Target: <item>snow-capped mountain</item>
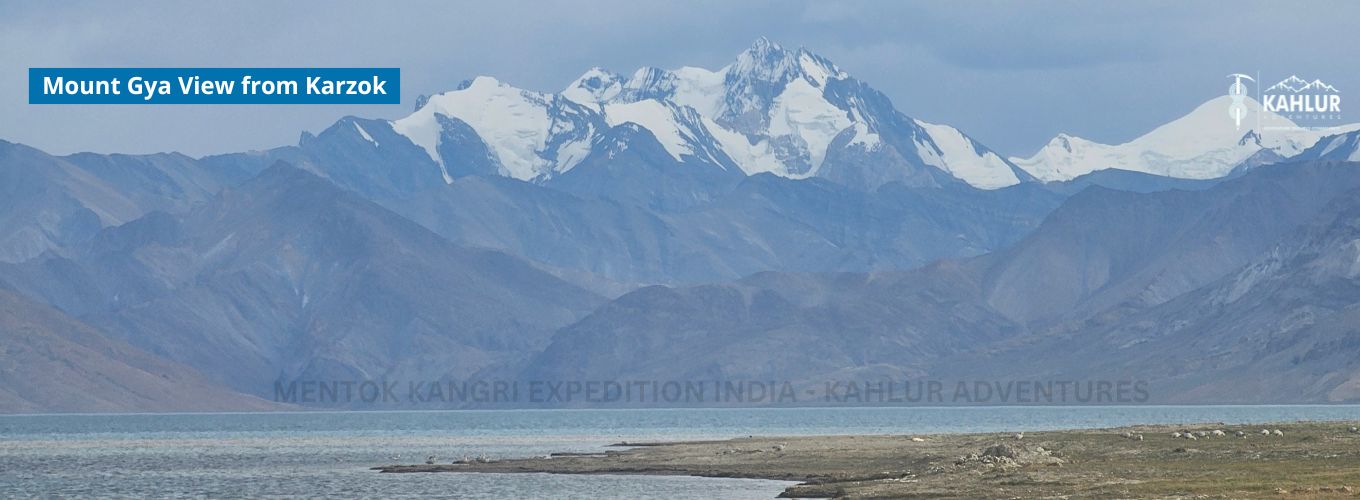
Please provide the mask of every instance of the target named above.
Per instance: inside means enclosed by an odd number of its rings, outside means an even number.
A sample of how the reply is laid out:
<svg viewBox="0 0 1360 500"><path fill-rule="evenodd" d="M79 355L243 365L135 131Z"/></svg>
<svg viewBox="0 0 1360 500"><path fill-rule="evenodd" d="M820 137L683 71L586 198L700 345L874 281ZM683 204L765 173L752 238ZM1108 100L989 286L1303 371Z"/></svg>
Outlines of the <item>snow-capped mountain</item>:
<svg viewBox="0 0 1360 500"><path fill-rule="evenodd" d="M1325 137L1319 140L1315 145L1301 153L1295 158L1299 160L1323 160L1346 161L1360 161L1360 131L1352 131L1352 132Z"/></svg>
<svg viewBox="0 0 1360 500"><path fill-rule="evenodd" d="M421 107L408 117L392 122L392 128L425 150L434 161L440 165L445 182L453 182L444 154L439 149L446 134L461 125L469 127L494 154L495 166L501 175L523 180L536 179L568 170L585 157L604 122L598 114L570 100L555 95L538 93L516 88L485 75L465 83L456 90L429 97Z"/></svg>
<svg viewBox="0 0 1360 500"><path fill-rule="evenodd" d="M957 179L982 189L996 189L1032 179L1029 175L999 155L952 127L917 121L897 111L886 96L848 75L828 60L805 49L789 50L762 37L725 67L715 71L688 66L673 70L643 67L628 77L593 67L556 95L519 89L489 77L478 77L455 90L428 97L412 115L392 122L392 129L423 149L440 167L445 183L469 170L452 165L452 138L467 143L469 129L490 153L494 173L527 181L547 182L573 168L592 153L609 128L631 122L644 128L677 161L752 175L766 172L789 178L819 177L867 189L895 180L914 185L936 185Z"/></svg>
<svg viewBox="0 0 1360 500"><path fill-rule="evenodd" d="M1275 159L1296 156L1325 136L1360 129L1360 123L1325 129L1311 129L1300 127L1287 118L1265 110L1254 100L1246 97L1245 104L1249 113L1240 130L1227 115L1231 97L1222 96L1207 101L1188 114L1161 126L1127 143L1108 145L1061 133L1030 158L1010 158L1011 162L1043 181L1064 181L1099 170L1118 169L1186 179L1212 179L1226 176L1239 166L1266 155Z"/></svg>

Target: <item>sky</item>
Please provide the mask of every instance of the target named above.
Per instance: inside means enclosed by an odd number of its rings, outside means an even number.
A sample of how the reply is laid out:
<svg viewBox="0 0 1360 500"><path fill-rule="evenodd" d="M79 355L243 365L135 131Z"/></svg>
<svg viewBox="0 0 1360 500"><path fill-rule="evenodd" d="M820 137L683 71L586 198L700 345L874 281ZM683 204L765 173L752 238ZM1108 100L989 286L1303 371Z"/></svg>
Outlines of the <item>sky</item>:
<svg viewBox="0 0 1360 500"><path fill-rule="evenodd" d="M409 114L417 96L453 89L462 81L482 74L530 90L557 92L593 65L626 74L642 66L721 68L762 35L788 48L805 47L832 60L842 69L886 94L902 113L927 121L952 125L1004 155L1029 156L1060 132L1108 143L1126 142L1226 92L1230 73L1261 74L1265 81L1294 75L1328 82L1341 91L1345 121L1360 121L1344 99L1360 92L1360 50L1354 25L1360 18L1360 2L1047 2L613 1L201 2L0 2L0 139L27 144L58 155L82 151L134 153L176 151L195 156L296 144L301 131L319 132L344 115L393 119ZM28 67L179 67L401 67L402 105L27 105Z"/></svg>

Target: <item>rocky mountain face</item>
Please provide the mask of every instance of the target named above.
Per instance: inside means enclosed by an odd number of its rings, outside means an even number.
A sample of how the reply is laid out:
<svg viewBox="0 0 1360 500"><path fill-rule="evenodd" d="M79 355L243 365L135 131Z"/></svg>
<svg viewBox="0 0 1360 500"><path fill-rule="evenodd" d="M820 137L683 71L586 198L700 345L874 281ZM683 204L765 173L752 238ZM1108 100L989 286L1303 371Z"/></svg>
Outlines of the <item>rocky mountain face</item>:
<svg viewBox="0 0 1360 500"><path fill-rule="evenodd" d="M587 313L602 299L504 253L455 246L416 224L300 170L279 163L243 185L225 190L209 203L179 217L158 212L101 233L73 258L50 256L0 270L12 287L41 299L145 350L195 367L211 377L246 392L270 396L274 380L368 380L386 377L426 380L471 375L484 368L513 360L542 346L553 329Z"/></svg>
<svg viewBox="0 0 1360 500"><path fill-rule="evenodd" d="M895 182L868 191L819 178L795 179L769 173L746 175L718 153L715 161L673 156L650 129L628 122L614 127L570 170L531 183L500 174L464 174L448 185L440 178L440 167L385 122L346 118L314 137L307 136L299 146L203 159L210 166L257 172L273 161L287 161L419 223L455 243L503 250L565 273L588 273L609 281L636 284L688 284L736 279L760 271L869 271L915 267L940 258L975 255L1001 248L1028 232L1069 193L1031 182L987 191L951 179L919 187ZM472 155L485 159L484 146L474 146ZM469 149L449 146L449 151Z"/></svg>
<svg viewBox="0 0 1360 500"><path fill-rule="evenodd" d="M283 410L286 406L238 393L210 381L188 366L166 360L109 337L97 330L49 306L36 302L0 286L0 364L0 408L7 412L83 412L211 411Z"/></svg>
<svg viewBox="0 0 1360 500"><path fill-rule="evenodd" d="M1360 161L1360 131L1353 131L1348 133L1332 135L1322 138L1312 147L1306 150L1294 158L1300 161L1315 160L1348 161Z"/></svg>
<svg viewBox="0 0 1360 500"><path fill-rule="evenodd" d="M660 377L702 380L785 380L814 385L829 380L935 379L940 380L1148 380L1157 401L1228 402L1354 400L1352 328L1355 296L1353 214L1360 173L1353 163L1277 164L1205 190L1135 193L1089 188L1071 199L1034 232L1009 250L962 261L945 261L905 273L814 275L765 273L728 285L643 289L624 296L559 332L524 375L540 379L654 380ZM1245 371L1259 368L1247 362L1266 358L1284 363L1251 378L1259 391L1214 392L1233 385ZM1291 362L1287 384L1273 377ZM1218 357L1226 349L1238 354L1232 364Z"/></svg>
<svg viewBox="0 0 1360 500"><path fill-rule="evenodd" d="M1341 191L1317 214L1249 262L1199 288L1152 307L1142 308L1113 321L1099 319L1070 325L986 352L957 356L939 364L943 373L1046 379L1148 380L1153 397L1166 402L1258 403L1262 401L1285 402L1353 402L1360 399L1360 366L1355 355L1360 345L1360 225L1360 190Z"/></svg>
<svg viewBox="0 0 1360 500"><path fill-rule="evenodd" d="M56 251L85 242L102 228L125 223L156 210L182 210L206 199L230 182L244 179L245 173L226 169L202 169L193 158L176 154L141 155L137 156L80 154L63 157L55 157L23 145L0 141L0 262L20 262L50 251Z"/></svg>
<svg viewBox="0 0 1360 500"><path fill-rule="evenodd" d="M987 303L1020 322L1078 319L1120 308L1138 309L1159 304L1198 288L1247 263L1301 225L1313 219L1330 201L1360 185L1360 170L1337 164L1282 164L1200 191L1170 191L1139 194L1092 187L1073 197L1047 218L1041 227L1017 245L982 259L993 262L987 272Z"/></svg>
<svg viewBox="0 0 1360 500"><path fill-rule="evenodd" d="M467 178L445 189L428 190L391 207L455 242L498 249L526 257L553 268L583 272L623 283L658 284L690 284L731 280L767 270L814 271L863 271L912 268L939 258L976 255L1014 242L1037 226L1047 212L1062 202L1062 196L1031 185L992 191L913 188L893 184L868 194L823 181L786 179L766 174L744 178L709 202L680 211L654 210L618 201L577 195L495 177ZM656 190L672 189L660 172Z"/></svg>
<svg viewBox="0 0 1360 500"><path fill-rule="evenodd" d="M792 381L796 383L819 383L826 380L904 379L924 374L929 362L941 356L1013 336L1022 331L1021 327L978 301L977 279L967 267L949 261L910 272L863 274L815 274L762 273L734 283L681 288L649 287L625 295L557 333L548 347L526 366L523 380L609 380Z"/></svg>

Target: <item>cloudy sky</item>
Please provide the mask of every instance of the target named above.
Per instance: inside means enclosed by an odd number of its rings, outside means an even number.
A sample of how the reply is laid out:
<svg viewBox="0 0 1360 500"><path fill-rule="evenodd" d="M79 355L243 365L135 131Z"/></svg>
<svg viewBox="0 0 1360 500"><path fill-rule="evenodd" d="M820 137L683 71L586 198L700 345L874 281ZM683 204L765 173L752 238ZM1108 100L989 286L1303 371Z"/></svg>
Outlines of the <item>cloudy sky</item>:
<svg viewBox="0 0 1360 500"><path fill-rule="evenodd" d="M929 121L952 124L1004 154L1028 156L1060 131L1112 144L1129 140L1226 91L1229 73L1257 73L1278 80L1291 74L1328 81L1346 97L1360 92L1356 23L1360 18L1358 2L1009 2L648 2L639 0L556 2L224 2L0 2L0 139L29 144L54 153L178 151L193 155L267 148L296 142L300 131L319 131L343 115L396 118L408 113L416 96L454 88L461 81L483 73L531 90L558 91L591 65L627 74L640 66L721 68L761 35L789 47L805 46L887 94L903 113ZM402 105L380 106L27 105L27 67L116 67L197 66L236 67L378 66L402 68ZM1360 121L1356 106L1342 102L1346 120Z"/></svg>

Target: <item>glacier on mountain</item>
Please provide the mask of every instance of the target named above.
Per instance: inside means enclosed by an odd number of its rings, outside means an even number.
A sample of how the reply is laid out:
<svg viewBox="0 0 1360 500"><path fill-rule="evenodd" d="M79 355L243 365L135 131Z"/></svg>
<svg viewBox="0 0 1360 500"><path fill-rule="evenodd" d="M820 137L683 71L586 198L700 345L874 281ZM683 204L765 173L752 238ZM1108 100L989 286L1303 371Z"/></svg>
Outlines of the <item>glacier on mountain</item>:
<svg viewBox="0 0 1360 500"><path fill-rule="evenodd" d="M830 148L897 149L893 162L856 164L853 168L885 170L854 177L887 181L922 177L894 170L933 169L984 190L1021 183L1027 175L1003 158L952 127L915 121L897 111L882 94L857 81L828 60L805 49L790 50L761 37L731 64L715 71L693 67L668 70L645 66L627 77L599 68L590 68L557 95L519 89L489 77L479 77L455 90L431 96L413 114L392 122L393 129L424 150L441 168L447 182L453 182L439 150L443 128L440 117L461 121L474 130L495 156L500 174L525 181L544 181L566 172L583 160L608 128L631 122L647 129L676 160L705 163L724 169L735 168L747 175L766 173L792 178L819 177ZM851 140L836 142L842 134Z"/></svg>
<svg viewBox="0 0 1360 500"><path fill-rule="evenodd" d="M1203 103L1191 112L1126 143L1108 145L1061 133L1030 158L1010 158L1011 162L1043 181L1065 181L1103 169L1118 169L1184 179L1212 179L1224 177L1255 155L1265 152L1284 158L1295 156L1327 136L1360 129L1360 123L1319 129L1301 127L1286 117L1267 111L1254 99L1246 98L1249 117L1240 130L1226 114L1231 97L1220 96Z"/></svg>

